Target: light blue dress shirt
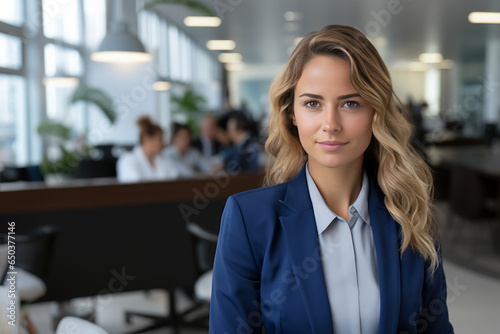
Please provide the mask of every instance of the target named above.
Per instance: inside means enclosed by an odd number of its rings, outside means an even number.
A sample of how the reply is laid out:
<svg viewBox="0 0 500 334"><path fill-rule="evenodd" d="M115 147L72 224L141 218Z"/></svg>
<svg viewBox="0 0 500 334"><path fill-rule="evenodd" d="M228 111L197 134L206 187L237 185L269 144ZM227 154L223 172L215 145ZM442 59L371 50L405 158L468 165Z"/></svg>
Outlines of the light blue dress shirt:
<svg viewBox="0 0 500 334"><path fill-rule="evenodd" d="M368 209L368 199L369 183L367 175L363 173L362 188L355 202L349 206L350 217L348 221L337 215L328 207L311 176L307 164L306 168L307 182L317 227L323 267L327 291L332 314L334 331L337 334L377 334L380 312L380 297L376 256Z"/></svg>

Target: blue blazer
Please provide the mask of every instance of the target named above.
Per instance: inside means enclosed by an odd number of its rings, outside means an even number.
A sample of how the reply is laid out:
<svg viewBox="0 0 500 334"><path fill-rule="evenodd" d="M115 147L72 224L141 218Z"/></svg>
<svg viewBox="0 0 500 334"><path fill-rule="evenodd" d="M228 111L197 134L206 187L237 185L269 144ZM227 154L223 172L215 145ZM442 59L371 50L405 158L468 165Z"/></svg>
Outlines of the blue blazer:
<svg viewBox="0 0 500 334"><path fill-rule="evenodd" d="M305 167L294 178L285 183L245 192L229 197L224 210L214 264L210 319L210 334L262 333L262 326L267 334L280 333L333 333L332 318L320 255L316 224L307 185ZM454 333L448 318L446 281L441 264L432 277L427 273L428 265L419 254L408 248L401 257L399 251L401 243L400 227L390 215L384 204L384 196L378 186L375 178L370 178L369 211L377 258L381 305L378 334L430 333L443 334Z"/></svg>

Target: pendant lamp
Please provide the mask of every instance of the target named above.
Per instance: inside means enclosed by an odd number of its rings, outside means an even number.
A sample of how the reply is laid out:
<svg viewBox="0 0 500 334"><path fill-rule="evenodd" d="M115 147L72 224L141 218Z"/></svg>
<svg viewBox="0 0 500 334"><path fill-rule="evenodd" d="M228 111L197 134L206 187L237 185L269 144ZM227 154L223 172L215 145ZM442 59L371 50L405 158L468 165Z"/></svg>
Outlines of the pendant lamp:
<svg viewBox="0 0 500 334"><path fill-rule="evenodd" d="M148 62L152 60L152 55L146 52L145 48L138 38L131 33L123 17L123 9L121 0L116 1L117 7L117 12L118 14L116 20L112 23L111 30L102 41L97 51L90 55L91 60L98 62L119 63L144 62Z"/></svg>

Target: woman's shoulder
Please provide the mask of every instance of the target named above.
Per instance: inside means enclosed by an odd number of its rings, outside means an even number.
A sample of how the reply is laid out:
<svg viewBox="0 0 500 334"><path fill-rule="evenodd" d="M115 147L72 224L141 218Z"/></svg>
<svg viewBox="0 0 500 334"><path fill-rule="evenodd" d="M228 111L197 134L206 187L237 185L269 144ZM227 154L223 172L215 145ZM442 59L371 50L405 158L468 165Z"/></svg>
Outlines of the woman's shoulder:
<svg viewBox="0 0 500 334"><path fill-rule="evenodd" d="M259 207L259 211L264 207L271 205L271 206L275 206L278 201L283 198L287 186L287 182L279 184L268 186L260 188L244 191L231 196L229 197L235 200L242 209L250 208L254 211L256 207Z"/></svg>
<svg viewBox="0 0 500 334"><path fill-rule="evenodd" d="M118 161L118 162L125 163L130 163L136 160L136 155L135 147L133 150L124 152L119 156Z"/></svg>

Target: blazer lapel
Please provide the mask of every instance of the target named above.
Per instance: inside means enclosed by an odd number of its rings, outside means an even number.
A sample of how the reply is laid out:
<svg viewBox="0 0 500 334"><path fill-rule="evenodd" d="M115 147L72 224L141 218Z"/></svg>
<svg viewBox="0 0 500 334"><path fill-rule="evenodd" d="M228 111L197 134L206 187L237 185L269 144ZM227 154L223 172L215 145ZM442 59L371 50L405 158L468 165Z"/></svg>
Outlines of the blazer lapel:
<svg viewBox="0 0 500 334"><path fill-rule="evenodd" d="M307 313L313 333L333 333L333 325L322 265L321 261L318 257L319 251L319 243L312 205L309 195L304 167L295 178L289 181L284 199L279 204L280 221L283 229L290 259L295 276L299 282L299 288Z"/></svg>
<svg viewBox="0 0 500 334"><path fill-rule="evenodd" d="M389 333L396 333L398 324L401 296L400 266L399 251L399 238L397 224L392 218L387 210L383 201L384 196L376 183L376 179L372 178L370 182L369 207L370 221L372 228L376 252L381 305L381 310L378 333L380 334Z"/></svg>

